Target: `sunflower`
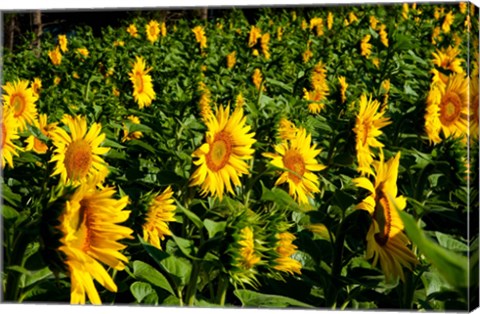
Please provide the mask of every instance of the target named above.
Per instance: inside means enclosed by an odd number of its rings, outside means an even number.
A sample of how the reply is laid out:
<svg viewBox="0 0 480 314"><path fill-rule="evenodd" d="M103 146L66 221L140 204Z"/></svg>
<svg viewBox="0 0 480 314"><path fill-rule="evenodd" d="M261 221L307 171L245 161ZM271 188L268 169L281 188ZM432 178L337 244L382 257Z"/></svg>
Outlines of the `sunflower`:
<svg viewBox="0 0 480 314"><path fill-rule="evenodd" d="M151 20L146 26L146 30L147 40L148 40L153 44L156 40L157 42L160 32L159 24L157 21L153 20Z"/></svg>
<svg viewBox="0 0 480 314"><path fill-rule="evenodd" d="M166 23L167 22L163 21L160 26L160 33L162 37L166 37L167 34Z"/></svg>
<svg viewBox="0 0 480 314"><path fill-rule="evenodd" d="M379 32L380 39L382 43L385 47L387 47L389 46L388 37L388 33L386 31L386 25L382 24L379 27Z"/></svg>
<svg viewBox="0 0 480 314"><path fill-rule="evenodd" d="M268 60L270 57L269 47L270 35L269 33L266 33L261 36L261 48L266 60Z"/></svg>
<svg viewBox="0 0 480 314"><path fill-rule="evenodd" d="M32 83L31 87L32 89L33 95L38 98L42 87L42 82L40 78L36 77Z"/></svg>
<svg viewBox="0 0 480 314"><path fill-rule="evenodd" d="M48 55L53 65L57 66L61 64L62 59L62 55L60 51L60 47L58 46L57 45L55 49L48 52Z"/></svg>
<svg viewBox="0 0 480 314"><path fill-rule="evenodd" d="M326 95L328 95L329 89L326 78L327 71L326 66L323 62L319 61L315 66L312 72L311 77L311 84L313 89L316 90L321 91Z"/></svg>
<svg viewBox="0 0 480 314"><path fill-rule="evenodd" d="M316 144L311 145L311 135L307 133L305 129L300 127L295 134L294 138L282 142L274 147L275 153L263 153L263 156L272 159L271 164L278 168L285 169L277 180L275 185L279 185L287 182L289 186L289 194L297 201L301 204L308 204L308 197L313 197L313 193L319 193L319 184L318 177L312 171L321 171L327 167L318 163L315 158L322 150L316 148Z"/></svg>
<svg viewBox="0 0 480 314"><path fill-rule="evenodd" d="M340 86L341 102L344 103L345 103L346 99L346 91L349 84L346 82L346 78L343 76L339 76L338 79Z"/></svg>
<svg viewBox="0 0 480 314"><path fill-rule="evenodd" d="M252 80L254 84L258 91L259 90L260 90L261 85L263 80L263 76L261 70L257 68L256 67L252 76ZM265 90L265 86L263 86L263 90Z"/></svg>
<svg viewBox="0 0 480 314"><path fill-rule="evenodd" d="M376 27L377 25L380 21L376 19L376 17L372 15L372 16L369 17L370 27L374 30L376 30Z"/></svg>
<svg viewBox="0 0 480 314"><path fill-rule="evenodd" d="M68 41L66 35L58 35L58 41L61 51L65 53L68 49L67 47Z"/></svg>
<svg viewBox="0 0 480 314"><path fill-rule="evenodd" d="M403 210L406 206L406 198L403 196L397 196L397 180L400 156L400 151L395 156L385 163L381 153L380 161L374 161L373 166L375 170L374 177L376 181L372 182L365 177L357 178L353 180L356 185L369 191L371 194L355 207L359 209L365 210L371 215L372 223L367 234L367 249L366 258L370 260L373 256L373 265L375 266L379 260L381 268L385 275L387 280L394 279L400 277L402 281L405 281L402 266L411 270L413 265L417 264L417 260L415 256L407 246L409 244L409 240L403 232L404 227L397 210Z"/></svg>
<svg viewBox="0 0 480 314"><path fill-rule="evenodd" d="M248 47L254 47L257 43L258 39L261 38L261 32L260 28L256 27L257 26L252 26L250 31L249 36Z"/></svg>
<svg viewBox="0 0 480 314"><path fill-rule="evenodd" d="M312 51L307 47L307 48L302 54L302 58L304 63L306 63L310 60L313 55Z"/></svg>
<svg viewBox="0 0 480 314"><path fill-rule="evenodd" d="M425 115L425 127L431 141L437 143L441 140L433 133L436 129L439 133L440 129L446 137L452 136L455 138L462 138L468 133L468 105L469 101L468 97L468 79L462 74L454 74L449 76L446 86L442 84L432 84L430 92L427 101L427 111ZM440 126L433 129L432 124Z"/></svg>
<svg viewBox="0 0 480 314"><path fill-rule="evenodd" d="M224 109L221 105L215 116L211 114L209 119L206 119L205 123L208 128L206 135L206 142L191 155L198 159L193 163L198 167L191 177L191 186L201 185L201 191L202 195L208 194L222 198L225 190L234 195L231 182L235 186L241 185L239 178L240 176L249 174L249 166L246 161L253 158L254 151L251 146L257 141L253 138L256 133L250 132L251 127L246 124L246 118L243 114L243 109L239 107L235 108L231 116L229 115L230 107Z"/></svg>
<svg viewBox="0 0 480 314"><path fill-rule="evenodd" d="M279 257L274 260L275 264L274 269L280 271L287 272L293 275L293 273L301 274L301 268L302 266L300 262L292 258L291 256L296 253L297 246L292 243L296 238L294 235L288 232L283 232L276 235L277 240L278 238L277 246L275 250Z"/></svg>
<svg viewBox="0 0 480 314"><path fill-rule="evenodd" d="M455 18L452 11L451 11L445 15L444 21L442 25L442 29L444 33L449 33L451 29L451 25L452 25L455 19Z"/></svg>
<svg viewBox="0 0 480 314"><path fill-rule="evenodd" d="M71 281L71 294L70 303L75 304L86 304L86 294L92 304L101 304L101 300L94 284L93 278L110 291L117 292L117 286L105 269L102 263L116 270L123 270L128 259L119 251L127 247L117 241L127 238L132 239L132 229L117 224L125 222L131 212L123 210L129 201L127 196L117 200L113 198L115 190L111 187L98 190L95 183L90 182L78 187L66 203L63 211L59 218L60 223L58 228L63 234L59 250L65 254L65 263L68 269Z"/></svg>
<svg viewBox="0 0 480 314"><path fill-rule="evenodd" d="M135 100L141 110L144 106L148 107L151 105L152 101L156 96L155 92L153 88L152 77L148 73L153 69L151 68L146 69L146 64L143 58L137 56L136 61L133 66L132 72L129 73L130 80L133 84L133 95Z"/></svg>
<svg viewBox="0 0 480 314"><path fill-rule="evenodd" d="M474 76L470 81L470 117L469 121L470 123L470 128L469 133L474 139L478 139L479 135L479 80L478 76Z"/></svg>
<svg viewBox="0 0 480 314"><path fill-rule="evenodd" d="M434 57L433 62L435 65L444 69L449 70L456 73L463 73L464 71L462 67L462 64L465 60L456 57L460 54L460 50L456 47L449 46L447 49L440 49L442 50L437 49L437 51L432 53L433 57Z"/></svg>
<svg viewBox="0 0 480 314"><path fill-rule="evenodd" d="M227 67L228 69L232 69L234 66L236 62L236 51L232 51L234 52L229 53L226 58L227 62Z"/></svg>
<svg viewBox="0 0 480 314"><path fill-rule="evenodd" d="M211 106L211 93L210 91L204 82L199 82L198 91L201 93L199 102L200 114L201 117L203 121L205 121L210 118L211 115L213 114Z"/></svg>
<svg viewBox="0 0 480 314"><path fill-rule="evenodd" d="M138 37L138 31L136 26L134 25L136 24L130 24L127 28L126 30L131 36L135 38Z"/></svg>
<svg viewBox="0 0 480 314"><path fill-rule="evenodd" d="M324 90L317 90L309 91L304 88L303 90L304 94L303 98L309 102L308 108L311 113L316 114L320 113L324 108L325 106L324 101L327 94Z"/></svg>
<svg viewBox="0 0 480 314"><path fill-rule="evenodd" d="M122 142L124 142L130 140L142 138L143 134L141 131L137 131L129 132L129 128L123 122L123 135ZM133 124L140 124L140 120L137 116L131 115L126 118Z"/></svg>
<svg viewBox="0 0 480 314"><path fill-rule="evenodd" d="M161 249L160 240L164 240L166 235L167 236L173 235L172 234L168 226L168 222L176 221L174 217L176 207L174 204L172 188L169 185L161 194L154 197L149 206L147 214L146 212L145 222L142 227L144 240L150 243L159 249Z"/></svg>
<svg viewBox="0 0 480 314"><path fill-rule="evenodd" d="M277 40L280 41L282 40L284 29L280 26L278 27L277 28Z"/></svg>
<svg viewBox="0 0 480 314"><path fill-rule="evenodd" d="M372 163L374 154L370 149L373 147L383 147L383 144L376 139L382 134L381 128L391 123L388 118L382 116L386 113L383 110L378 112L380 104L377 100L367 99L367 95L362 95L360 99L360 108L356 118L356 123L353 130L356 135L356 148L358 163L358 170L362 175L367 174L373 174L370 166Z"/></svg>
<svg viewBox="0 0 480 314"><path fill-rule="evenodd" d="M6 162L13 169L13 156L18 156L18 151L22 150L12 142L19 138L17 131L18 124L17 120L13 116L13 112L8 108L3 108L2 112L1 129L1 136L0 140L1 144L0 148L1 150L2 156L1 165L3 170Z"/></svg>
<svg viewBox="0 0 480 314"><path fill-rule="evenodd" d="M247 226L240 230L240 239L237 244L240 246L239 253L240 257L238 262L241 267L242 268L247 270L250 269L260 262L261 259L255 251L255 247L254 234L252 228Z"/></svg>
<svg viewBox="0 0 480 314"><path fill-rule="evenodd" d="M3 101L6 107L11 109L13 116L18 122L18 128L20 132L27 128L27 124L33 124L38 115L35 103L38 99L34 94L32 88L28 88L29 82L26 80L18 80L13 83L8 82L2 87L5 92L3 96Z"/></svg>
<svg viewBox="0 0 480 314"><path fill-rule="evenodd" d="M327 19L327 26L328 30L331 30L333 25L334 19L333 13L332 12L328 12Z"/></svg>
<svg viewBox="0 0 480 314"><path fill-rule="evenodd" d="M111 149L107 147L100 147L101 143L105 140L106 135L101 133L101 125L97 123L93 123L87 132L87 122L85 117L79 116L73 117L66 114L61 121L69 128L69 133L62 128L57 128L52 134L53 143L56 148L50 162L57 162L52 176L60 174L61 183L72 183L75 185L83 182L90 177L99 175L105 177L108 173L107 163L99 156L108 152Z"/></svg>
<svg viewBox="0 0 480 314"><path fill-rule="evenodd" d="M194 33L196 41L200 44L200 48L202 49L207 48L207 38L205 34L205 30L204 30L203 26L197 26L193 28L192 31Z"/></svg>
<svg viewBox="0 0 480 314"><path fill-rule="evenodd" d="M40 114L38 120L39 121L35 120L34 124L40 131L44 135L49 138L51 138L53 132L57 126L56 122L48 124L47 121L47 114ZM27 145L25 149L28 151L31 150L39 154L44 154L47 152L48 148L47 144L32 134L26 140Z"/></svg>
<svg viewBox="0 0 480 314"><path fill-rule="evenodd" d="M77 48L77 53L84 57L88 57L89 55L89 50L87 48L83 47L84 48Z"/></svg>
<svg viewBox="0 0 480 314"><path fill-rule="evenodd" d="M236 97L235 103L235 107L243 108L242 107L244 106L245 102L245 98L244 98L242 93L240 92Z"/></svg>
<svg viewBox="0 0 480 314"><path fill-rule="evenodd" d="M293 123L285 118L282 118L279 123L278 131L279 135L279 137L283 140L291 140L295 139L296 133L298 130L294 123Z"/></svg>
<svg viewBox="0 0 480 314"><path fill-rule="evenodd" d="M369 43L371 36L370 34L366 34L361 41L360 45L361 51L361 55L366 57L367 58L370 56L372 47L372 44Z"/></svg>
<svg viewBox="0 0 480 314"><path fill-rule="evenodd" d="M404 19L408 19L409 8L408 3L403 3L402 8L402 16Z"/></svg>

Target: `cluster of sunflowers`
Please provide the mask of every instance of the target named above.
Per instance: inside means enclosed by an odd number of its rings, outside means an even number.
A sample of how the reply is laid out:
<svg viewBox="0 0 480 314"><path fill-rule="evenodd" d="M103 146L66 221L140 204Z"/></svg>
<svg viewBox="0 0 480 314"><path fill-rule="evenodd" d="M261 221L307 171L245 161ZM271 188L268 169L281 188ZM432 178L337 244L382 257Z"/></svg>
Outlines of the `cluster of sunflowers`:
<svg viewBox="0 0 480 314"><path fill-rule="evenodd" d="M427 309L438 308L469 308L468 289L478 289L478 280L469 280L468 255L472 266L478 263L478 229L465 228L478 198L478 172L469 165L478 163L478 51L472 52L469 47L478 47L478 9L466 3L441 5L405 4L397 6L257 9L254 24L239 10L232 10L221 17L208 20L159 20L154 13L135 14L119 28L106 27L97 38L87 26L55 37L46 31L40 51L29 51L27 43L19 47L20 53L6 53L1 125L4 238L4 294L7 301L69 301L74 304L112 302L172 305L222 305L362 308L391 307ZM452 305L441 294L446 291L456 295ZM377 299L365 300L373 292Z"/></svg>

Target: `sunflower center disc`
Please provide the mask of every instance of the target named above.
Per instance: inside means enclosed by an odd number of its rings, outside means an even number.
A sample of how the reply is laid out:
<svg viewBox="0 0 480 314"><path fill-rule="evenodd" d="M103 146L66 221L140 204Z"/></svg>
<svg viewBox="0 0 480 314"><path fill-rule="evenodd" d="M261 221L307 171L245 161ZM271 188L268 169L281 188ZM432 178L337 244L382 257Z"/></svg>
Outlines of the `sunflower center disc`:
<svg viewBox="0 0 480 314"><path fill-rule="evenodd" d="M72 179L84 178L87 174L90 169L92 162L92 150L90 145L86 141L82 140L78 140L71 143L68 148L65 154L65 158L64 162L67 173L69 178Z"/></svg>
<svg viewBox="0 0 480 314"><path fill-rule="evenodd" d="M1 145L0 147L2 151L5 145L5 140L7 132L4 122L3 124L2 122L1 127L1 137L0 139Z"/></svg>
<svg viewBox="0 0 480 314"><path fill-rule="evenodd" d="M207 166L212 170L217 171L223 168L227 163L231 154L232 145L232 141L230 135L224 132L221 132L215 136L215 139L211 146L210 150L206 157L207 159Z"/></svg>
<svg viewBox="0 0 480 314"><path fill-rule="evenodd" d="M136 73L135 78L135 85L137 89L138 93L140 93L142 92L144 87L143 86L143 78L141 73Z"/></svg>
<svg viewBox="0 0 480 314"><path fill-rule="evenodd" d="M286 168L290 170L295 173L289 173L289 178L298 184L301 180L301 178L305 172L305 164L303 159L301 155L296 152L292 151L292 152L286 154L283 158L283 162Z"/></svg>
<svg viewBox="0 0 480 314"><path fill-rule="evenodd" d="M11 103L14 109L14 116L17 117L22 115L25 109L25 102L23 98L21 96L17 95L14 95L13 94Z"/></svg>
<svg viewBox="0 0 480 314"><path fill-rule="evenodd" d="M448 126L455 122L460 115L461 111L461 105L462 103L460 97L454 93L450 93L445 95L441 105L441 113L440 117L441 121L444 125Z"/></svg>
<svg viewBox="0 0 480 314"><path fill-rule="evenodd" d="M391 229L391 219L392 221L391 212L392 209L389 202L381 189L377 194L376 200L376 204L373 217L379 226L380 232L375 234L374 236L377 243L382 246L386 244L389 238L390 233Z"/></svg>

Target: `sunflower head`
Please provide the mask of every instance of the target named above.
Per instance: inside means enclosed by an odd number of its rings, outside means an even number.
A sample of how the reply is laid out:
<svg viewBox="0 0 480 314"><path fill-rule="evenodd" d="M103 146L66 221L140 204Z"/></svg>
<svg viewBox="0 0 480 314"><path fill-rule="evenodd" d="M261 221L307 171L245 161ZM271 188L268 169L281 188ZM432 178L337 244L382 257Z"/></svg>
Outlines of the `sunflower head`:
<svg viewBox="0 0 480 314"><path fill-rule="evenodd" d="M225 107L220 106L215 115L211 114L210 118L206 119L205 123L208 129L206 134L205 143L192 154L195 159L194 164L198 167L191 177L191 186L200 186L202 195L210 194L210 195L221 199L225 191L234 194L233 186L240 186L240 176L249 174L249 168L247 161L253 158L254 151L252 145L257 141L253 138L255 133L251 132L251 127L246 124L246 118L243 113L243 108L237 107L230 116L230 106Z"/></svg>
<svg viewBox="0 0 480 314"><path fill-rule="evenodd" d="M32 90L34 96L38 98L39 97L42 86L42 82L40 78L36 77L38 78L34 78L34 79L31 86Z"/></svg>
<svg viewBox="0 0 480 314"><path fill-rule="evenodd" d="M62 55L60 51L60 47L58 46L57 45L55 49L48 52L48 55L53 65L57 66L61 64L62 59Z"/></svg>
<svg viewBox="0 0 480 314"><path fill-rule="evenodd" d="M236 51L233 51L227 55L227 67L228 69L232 69L234 66L236 62Z"/></svg>
<svg viewBox="0 0 480 314"><path fill-rule="evenodd" d="M312 198L314 193L318 193L320 191L318 187L319 183L318 178L313 172L322 170L327 167L318 163L316 158L322 150L316 149L316 144L312 144L311 134L308 134L304 128L299 128L293 138L282 142L274 147L275 153L265 153L262 155L273 160L269 162L278 169L283 169L275 184L276 186L287 182L289 189L289 194L300 204L308 205L308 198Z"/></svg>
<svg viewBox="0 0 480 314"><path fill-rule="evenodd" d="M2 156L1 163L1 168L3 169L7 163L13 169L13 157L18 155L18 151L21 151L20 147L16 146L13 141L19 139L17 132L18 126L18 121L14 118L12 110L8 108L3 108L1 112L0 128L1 126L0 148Z"/></svg>
<svg viewBox="0 0 480 314"><path fill-rule="evenodd" d="M62 234L58 250L65 255L65 264L68 270L71 282L71 296L70 303L75 304L86 304L86 295L92 304L101 304L101 300L94 284L93 278L110 291L117 292L117 286L102 264L117 270L123 270L128 260L120 251L127 246L117 241L124 239L132 239L132 229L118 224L124 223L129 217L130 211L124 211L128 201L128 196L118 199L114 199L115 189L110 187L102 189L97 189L95 179L78 187L65 203L63 211L60 215L58 228Z"/></svg>
<svg viewBox="0 0 480 314"><path fill-rule="evenodd" d="M260 28L256 27L257 26L252 26L249 35L248 46L250 47L254 47L257 43L258 39L261 38L261 32Z"/></svg>
<svg viewBox="0 0 480 314"><path fill-rule="evenodd" d="M362 39L360 43L361 55L366 57L367 58L370 56L372 47L372 44L369 43L371 36L370 34L366 34Z"/></svg>
<svg viewBox="0 0 480 314"><path fill-rule="evenodd" d="M124 123L123 124L123 133L122 142L129 141L127 140L140 139L143 135L144 134L140 131L136 131L130 132L130 128ZM130 125L141 124L140 120L137 116L131 115L127 117L128 122L129 120Z"/></svg>
<svg viewBox="0 0 480 314"><path fill-rule="evenodd" d="M138 31L136 26L134 25L136 24L131 24L127 27L127 31L130 35L131 36L135 38L138 37Z"/></svg>
<svg viewBox="0 0 480 314"><path fill-rule="evenodd" d="M356 185L370 192L370 194L355 208L365 210L371 215L372 223L367 234L367 259L373 258L374 267L378 261L388 281L399 277L404 281L403 267L410 269L417 263L416 257L407 246L410 242L403 232L404 226L398 212L406 207L406 198L402 196L397 196L398 192L397 183L398 171L400 159L400 152L388 161L384 162L383 154L380 155L380 160L372 163L375 171L373 175L375 181L371 181L365 177L361 177L353 180Z"/></svg>
<svg viewBox="0 0 480 314"><path fill-rule="evenodd" d="M58 35L58 43L62 52L64 53L69 50L68 49L67 47L68 41L66 35Z"/></svg>
<svg viewBox="0 0 480 314"><path fill-rule="evenodd" d="M172 234L167 223L176 221L174 217L176 208L173 197L173 192L170 186L169 186L160 194L153 195L150 200L148 208L144 218L144 222L142 225L144 240L148 242L159 249L161 249L160 241L165 239L165 236L171 236Z"/></svg>
<svg viewBox="0 0 480 314"><path fill-rule="evenodd" d="M151 20L146 26L146 30L147 40L151 42L152 44L159 39L160 29L159 25L160 25L157 21L153 20Z"/></svg>
<svg viewBox="0 0 480 314"><path fill-rule="evenodd" d="M261 48L266 60L268 60L270 57L269 47L270 35L269 33L266 33L261 36Z"/></svg>
<svg viewBox="0 0 480 314"><path fill-rule="evenodd" d="M72 184L77 185L86 181L86 180L96 176L105 177L108 173L107 163L99 156L107 153L110 148L100 146L106 137L105 133L101 133L101 125L97 123L92 123L89 129L87 125L86 117L65 115L62 122L68 129L57 127L53 133L51 134L55 148L54 153L50 161L55 163L55 169L52 176L60 174L60 179L63 184Z"/></svg>
<svg viewBox="0 0 480 314"><path fill-rule="evenodd" d="M18 80L12 83L8 82L2 87L4 91L3 98L4 105L10 110L12 110L13 118L17 120L19 130L22 131L26 129L28 124L33 124L38 115L35 103L39 97L35 96L32 88L28 88L29 82L25 80Z"/></svg>
<svg viewBox="0 0 480 314"><path fill-rule="evenodd" d="M48 124L47 119L47 114L40 114L39 119L35 121L34 126L38 128L42 135L44 135L47 139L51 139L53 133L56 128L58 123L56 122ZM27 145L26 150L32 150L39 154L45 154L48 150L48 145L43 140L32 134L26 140Z"/></svg>
<svg viewBox="0 0 480 314"><path fill-rule="evenodd" d="M204 30L203 26L197 26L193 28L192 31L194 33L196 41L200 44L200 48L202 49L207 48L207 38L205 34L205 30Z"/></svg>
<svg viewBox="0 0 480 314"><path fill-rule="evenodd" d="M141 57L137 57L132 70L129 74L129 78L133 85L133 96L139 107L141 109L145 106L150 106L152 102L155 98L156 94L153 87L152 77L148 73L153 69L151 68L146 69L146 65L145 60Z"/></svg>

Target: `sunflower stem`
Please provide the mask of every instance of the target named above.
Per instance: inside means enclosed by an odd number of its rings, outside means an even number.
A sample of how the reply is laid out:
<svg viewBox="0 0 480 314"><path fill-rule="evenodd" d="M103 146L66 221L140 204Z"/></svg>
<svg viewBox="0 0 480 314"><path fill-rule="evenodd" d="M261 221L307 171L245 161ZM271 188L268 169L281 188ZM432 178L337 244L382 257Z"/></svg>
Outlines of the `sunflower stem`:
<svg viewBox="0 0 480 314"><path fill-rule="evenodd" d="M217 292L217 302L220 306L224 306L225 302L227 289L228 287L229 281L227 276L223 276L221 275L219 279L219 284Z"/></svg>
<svg viewBox="0 0 480 314"><path fill-rule="evenodd" d="M188 306L193 306L194 303L197 287L197 281L200 269L200 267L199 262L195 261L194 260L192 271L188 285L185 300Z"/></svg>
<svg viewBox="0 0 480 314"><path fill-rule="evenodd" d="M17 271L10 270L7 275L7 280L4 292L4 301L19 301L19 284L20 278L22 274ZM20 233L14 242L14 251L12 255L11 262L9 266L23 266L25 260L23 260L28 243L24 233Z"/></svg>
<svg viewBox="0 0 480 314"><path fill-rule="evenodd" d="M327 307L334 309L336 308L338 292L339 286L340 288L341 283L339 279L342 267L342 258L344 245L345 235L343 221L344 221L342 218L342 223L339 224L337 229L334 256L332 264L332 271L331 275L332 277L332 281L331 286L327 293Z"/></svg>

